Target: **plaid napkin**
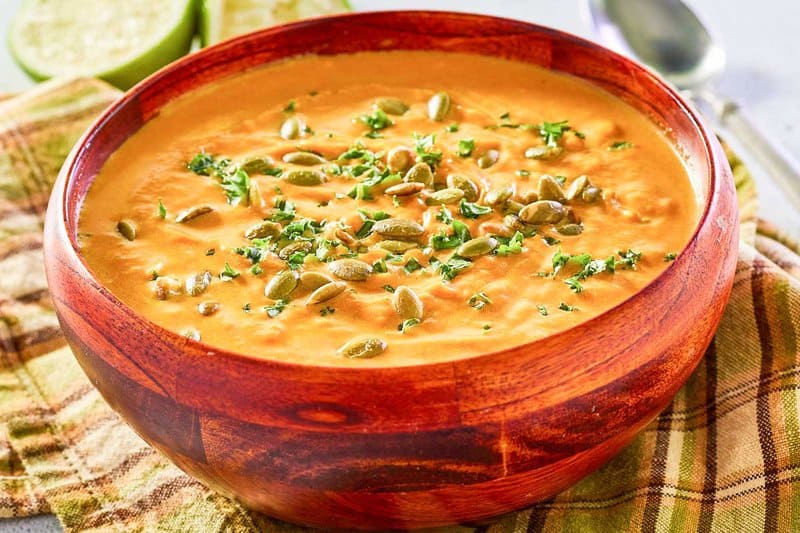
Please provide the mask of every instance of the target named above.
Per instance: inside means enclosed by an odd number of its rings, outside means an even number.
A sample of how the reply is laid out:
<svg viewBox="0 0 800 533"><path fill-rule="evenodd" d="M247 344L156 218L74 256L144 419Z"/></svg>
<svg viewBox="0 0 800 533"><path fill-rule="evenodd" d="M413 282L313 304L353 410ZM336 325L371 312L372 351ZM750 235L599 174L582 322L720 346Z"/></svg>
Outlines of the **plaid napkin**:
<svg viewBox="0 0 800 533"><path fill-rule="evenodd" d="M31 92L0 102L0 397L0 516L23 516L52 511L68 531L297 531L294 527L251 512L195 482L140 440L101 399L66 348L48 299L41 257L42 219L50 187L67 152L85 127L119 93L99 81L82 79L47 83ZM800 531L800 367L797 362L800 321L800 250L780 233L755 219L755 190L745 167L730 153L740 197L743 241L731 300L715 338L702 363L665 412L613 461L578 485L548 501L483 525L452 529L498 532L547 531Z"/></svg>

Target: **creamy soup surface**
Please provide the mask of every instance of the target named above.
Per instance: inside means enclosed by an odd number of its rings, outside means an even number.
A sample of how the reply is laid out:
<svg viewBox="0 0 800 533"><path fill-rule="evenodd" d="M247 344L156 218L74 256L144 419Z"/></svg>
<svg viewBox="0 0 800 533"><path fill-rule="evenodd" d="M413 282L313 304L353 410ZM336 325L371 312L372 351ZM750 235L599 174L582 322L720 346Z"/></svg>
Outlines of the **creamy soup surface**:
<svg viewBox="0 0 800 533"><path fill-rule="evenodd" d="M88 193L79 222L79 242L90 269L121 300L157 324L214 346L265 358L320 365L383 366L418 364L468 357L533 341L580 323L626 300L664 270L689 240L700 208L683 161L668 138L648 119L618 99L581 80L520 63L467 54L401 51L298 57L221 80L172 102L109 157Z"/></svg>

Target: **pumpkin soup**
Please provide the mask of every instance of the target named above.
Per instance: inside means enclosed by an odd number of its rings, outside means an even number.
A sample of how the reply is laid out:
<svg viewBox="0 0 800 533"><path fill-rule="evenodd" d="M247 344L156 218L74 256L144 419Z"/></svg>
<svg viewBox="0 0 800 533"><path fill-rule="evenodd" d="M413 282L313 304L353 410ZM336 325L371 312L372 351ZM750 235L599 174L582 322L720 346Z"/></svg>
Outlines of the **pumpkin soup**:
<svg viewBox="0 0 800 533"><path fill-rule="evenodd" d="M584 81L522 63L475 55L436 52L394 51L294 58L221 80L171 102L108 159L92 185L81 211L79 241L90 270L119 298L153 322L211 345L260 357L318 365L406 365L463 358L533 341L591 318L625 300L653 280L685 245L697 223L698 203L682 158L659 128L630 106Z"/></svg>

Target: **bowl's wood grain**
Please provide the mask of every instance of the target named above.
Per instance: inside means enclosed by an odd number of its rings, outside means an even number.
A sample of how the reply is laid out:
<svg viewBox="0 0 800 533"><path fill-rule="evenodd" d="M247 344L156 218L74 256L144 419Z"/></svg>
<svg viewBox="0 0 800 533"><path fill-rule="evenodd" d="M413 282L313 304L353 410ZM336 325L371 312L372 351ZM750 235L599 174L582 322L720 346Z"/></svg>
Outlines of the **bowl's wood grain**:
<svg viewBox="0 0 800 533"><path fill-rule="evenodd" d="M346 528L402 528L432 526L481 519L526 506L566 488L608 460L663 409L699 361L716 328L732 284L738 239L735 195L729 169L717 141L672 90L640 66L580 39L522 22L461 14L397 12L349 15L303 22L246 36L190 56L149 78L109 109L75 149L56 185L47 215L45 251L49 284L61 324L83 369L108 401L140 435L187 471L217 489L271 515L299 523ZM306 367L231 354L188 340L144 320L98 284L78 255L76 224L83 196L106 157L172 98L213 80L263 63L301 53L327 54L394 48L456 50L506 57L570 73L589 80L628 101L671 132L701 176L705 207L697 232L675 262L649 286L622 305L582 325L526 346L466 360L416 367L376 369Z"/></svg>

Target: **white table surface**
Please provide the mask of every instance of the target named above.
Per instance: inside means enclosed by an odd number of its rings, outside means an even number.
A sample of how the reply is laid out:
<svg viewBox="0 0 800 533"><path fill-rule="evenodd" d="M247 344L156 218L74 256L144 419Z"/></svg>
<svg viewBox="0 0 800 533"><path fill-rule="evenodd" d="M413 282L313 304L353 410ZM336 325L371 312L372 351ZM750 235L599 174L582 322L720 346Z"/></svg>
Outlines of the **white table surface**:
<svg viewBox="0 0 800 533"><path fill-rule="evenodd" d="M800 159L800 40L796 36L800 28L800 3L793 0L761 0L757 2L746 0L689 0L704 19L712 24L728 52L728 67L716 86L720 92L742 103L758 125ZM580 0L438 0L434 2L422 0L352 0L356 10L431 8L478 12L522 19L557 28L591 38L591 30ZM760 196L760 212L763 217L779 224L785 229L800 237L800 213L792 209L781 193L749 158L743 153L754 172ZM5 46L0 46L0 92L20 91L33 86L31 82L12 60ZM54 516L46 516L18 519L0 519L0 533L44 532L61 531L60 527ZM0 0L0 29L3 33L3 44L9 21L21 0Z"/></svg>

